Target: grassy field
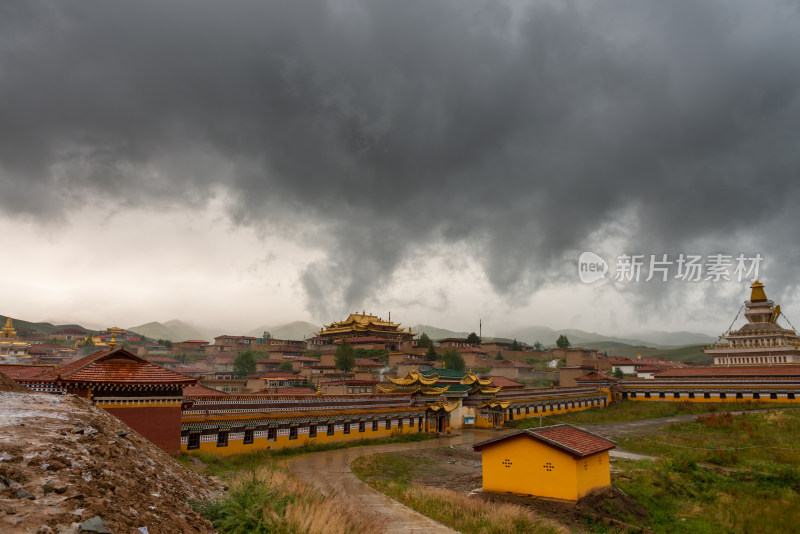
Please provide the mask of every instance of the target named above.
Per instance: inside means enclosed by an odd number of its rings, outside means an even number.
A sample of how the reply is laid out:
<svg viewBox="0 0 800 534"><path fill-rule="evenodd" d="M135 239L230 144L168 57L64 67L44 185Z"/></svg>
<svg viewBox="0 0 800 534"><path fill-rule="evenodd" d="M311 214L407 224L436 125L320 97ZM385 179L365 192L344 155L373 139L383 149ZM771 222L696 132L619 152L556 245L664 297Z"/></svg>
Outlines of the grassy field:
<svg viewBox="0 0 800 534"><path fill-rule="evenodd" d="M360 446L421 441L431 439L425 434L401 434L387 438L369 439L319 445L307 445L300 447L225 456L214 454L182 454L176 460L185 467L206 474L222 477L230 487L229 491L217 500L194 503L195 507L211 521L220 534L276 533L328 534L371 533L380 531L379 527L371 523L371 519L349 506L346 496L324 496L311 486L299 480L277 463L281 459L307 453Z"/></svg>
<svg viewBox="0 0 800 534"><path fill-rule="evenodd" d="M760 402L722 403L662 402L647 402L627 401L611 405L606 408L596 408L560 415L543 417L544 424L548 425L566 423L578 425L583 424L598 424L639 420L680 415L688 415L722 411L745 411L783 408L797 405ZM510 426L517 428L539 427L539 418L536 417L517 421Z"/></svg>
<svg viewBox="0 0 800 534"><path fill-rule="evenodd" d="M657 533L709 533L726 532L763 534L797 532L800 521L800 448L796 440L800 432L800 411L786 410L736 415L718 412L687 422L673 424L655 433L644 436L632 435L619 441L621 448L662 457L656 462L617 461L614 466L621 471L613 475L613 483L634 498L653 514L649 526Z"/></svg>
<svg viewBox="0 0 800 534"><path fill-rule="evenodd" d="M702 344L696 344L673 347L664 347L660 348L638 345L633 345L617 342L591 342L584 345L589 347L596 348L602 353L606 353L611 356L621 356L630 358L634 358L638 355L646 357L661 357L677 361L686 362L710 362L713 358L702 352L706 345Z"/></svg>
<svg viewBox="0 0 800 534"><path fill-rule="evenodd" d="M561 528L542 520L534 518L525 508L511 504L489 503L477 498L472 498L462 493L439 488L434 488L413 484L412 479L419 471L435 469L435 462L429 459L388 453L390 454L378 454L357 458L351 465L352 472L372 487L417 511L441 523L466 534L506 534L510 533L553 534L565 531Z"/></svg>

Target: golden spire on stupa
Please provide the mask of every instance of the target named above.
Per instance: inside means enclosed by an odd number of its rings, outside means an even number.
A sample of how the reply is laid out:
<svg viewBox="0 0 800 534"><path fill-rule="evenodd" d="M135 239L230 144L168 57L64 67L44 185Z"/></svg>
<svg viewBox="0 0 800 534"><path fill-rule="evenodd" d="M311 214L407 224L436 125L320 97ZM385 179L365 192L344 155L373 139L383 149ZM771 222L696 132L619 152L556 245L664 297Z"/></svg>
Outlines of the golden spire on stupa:
<svg viewBox="0 0 800 534"><path fill-rule="evenodd" d="M759 281L760 280L755 280L753 284L750 286L752 290L750 300L753 301L766 301L767 297L764 290L764 284Z"/></svg>

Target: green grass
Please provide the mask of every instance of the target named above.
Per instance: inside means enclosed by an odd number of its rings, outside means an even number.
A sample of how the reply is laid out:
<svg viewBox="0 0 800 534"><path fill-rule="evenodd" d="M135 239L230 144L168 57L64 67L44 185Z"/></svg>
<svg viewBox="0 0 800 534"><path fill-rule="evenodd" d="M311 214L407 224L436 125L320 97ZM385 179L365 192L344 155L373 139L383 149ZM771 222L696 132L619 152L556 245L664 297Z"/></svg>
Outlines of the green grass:
<svg viewBox="0 0 800 534"><path fill-rule="evenodd" d="M614 466L623 472L613 474L613 483L634 498L652 513L651 528L658 533L708 533L725 532L765 534L795 532L800 521L800 446L796 443L800 430L800 412L792 410L765 413L750 413L734 416L728 413L718 413L699 417L694 421L676 423L646 436L631 436L620 440L620 446L628 450L661 456L658 461L617 461Z"/></svg>
<svg viewBox="0 0 800 534"><path fill-rule="evenodd" d="M745 411L792 407L797 405L760 402L721 403L665 402L651 401L624 401L605 408L593 408L577 412L552 416L544 416L544 424L548 425L566 423L579 425L584 424L599 424L640 420L681 415L688 415L722 411ZM519 420L509 425L518 428L539 427L539 417L533 417L528 419Z"/></svg>
<svg viewBox="0 0 800 534"><path fill-rule="evenodd" d="M218 476L241 471L253 471L263 465L272 463L277 460L315 452L365 446L426 441L432 438L424 433L397 434L383 438L361 439L349 441L318 444L314 442L307 443L301 446L271 450L258 450L253 452L223 456L219 454L196 452L180 454L176 459L183 467L205 473ZM200 460L203 465L198 467L193 458Z"/></svg>
<svg viewBox="0 0 800 534"><path fill-rule="evenodd" d="M555 534L563 530L546 521L533 517L525 508L510 504L492 503L454 491L417 485L413 481L414 477L423 471L428 474L444 471L436 468L436 462L430 459L411 456L400 453L382 453L358 458L351 465L352 472L370 486L428 517L465 534L503 534L510 533Z"/></svg>

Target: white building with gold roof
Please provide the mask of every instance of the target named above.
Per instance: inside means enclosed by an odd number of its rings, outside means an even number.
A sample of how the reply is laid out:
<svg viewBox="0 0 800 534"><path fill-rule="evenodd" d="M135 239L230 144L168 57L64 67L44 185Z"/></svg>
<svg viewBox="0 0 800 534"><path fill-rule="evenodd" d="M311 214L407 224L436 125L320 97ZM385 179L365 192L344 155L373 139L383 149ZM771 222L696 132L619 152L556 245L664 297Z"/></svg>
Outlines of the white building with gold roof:
<svg viewBox="0 0 800 534"><path fill-rule="evenodd" d="M717 342L703 352L713 356L714 365L730 366L763 365L800 365L800 337L794 329L785 328L779 325L778 321L781 316L780 306L767 298L763 284L757 280L751 286L751 296L744 304L746 324L737 330L729 330L725 335L721 336L724 341Z"/></svg>

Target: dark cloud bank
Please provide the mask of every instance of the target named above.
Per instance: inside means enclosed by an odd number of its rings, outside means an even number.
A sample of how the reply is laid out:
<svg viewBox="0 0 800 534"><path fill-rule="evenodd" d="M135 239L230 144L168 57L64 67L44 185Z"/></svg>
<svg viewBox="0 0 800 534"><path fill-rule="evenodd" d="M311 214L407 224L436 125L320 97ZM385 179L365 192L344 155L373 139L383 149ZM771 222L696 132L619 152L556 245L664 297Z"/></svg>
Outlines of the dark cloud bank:
<svg viewBox="0 0 800 534"><path fill-rule="evenodd" d="M220 186L235 198L234 218L245 224L292 226L291 221L309 222L321 231L315 245L327 243L328 259L310 267L302 276L312 311L320 312L358 304L410 253L438 243L468 243L499 293L526 295L543 283L574 277L574 252L593 246L585 238L633 213L628 247L645 252L676 252L703 242L707 252L752 252L731 248L747 242L769 257L772 279L784 288L796 287L798 201L800 169L800 13L795 2L716 1L541 2L395 1L336 2L100 1L27 1L0 3L0 209L22 216L58 217L69 195L96 194L127 198L129 202L202 201Z"/></svg>

